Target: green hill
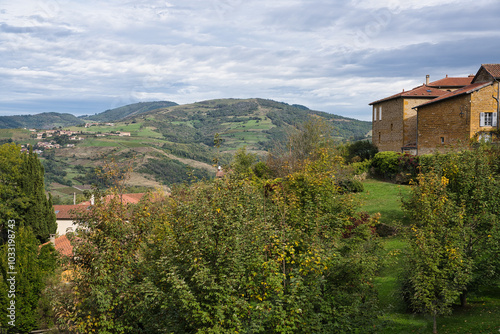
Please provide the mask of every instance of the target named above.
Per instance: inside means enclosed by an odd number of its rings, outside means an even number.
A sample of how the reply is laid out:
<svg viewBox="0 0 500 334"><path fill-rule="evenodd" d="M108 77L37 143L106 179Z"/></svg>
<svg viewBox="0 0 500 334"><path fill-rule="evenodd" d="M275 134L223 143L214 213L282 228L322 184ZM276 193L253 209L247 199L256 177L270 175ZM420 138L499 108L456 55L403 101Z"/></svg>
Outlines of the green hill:
<svg viewBox="0 0 500 334"><path fill-rule="evenodd" d="M27 128L46 129L51 129L55 127L64 127L81 124L85 122L71 114L65 113L60 113L50 112L48 113L43 113L32 115L3 116L0 116L0 128L5 129Z"/></svg>
<svg viewBox="0 0 500 334"><path fill-rule="evenodd" d="M222 165L229 163L232 158L232 153L240 147L246 146L247 150L262 155L292 129L312 117L322 118L332 125L334 136L340 141L364 139L371 129L371 123L308 109L307 107L269 100L254 98L252 99L218 99L183 105L176 105L148 110L125 105L125 111L136 110L126 117L118 121L107 118L113 125L100 124L86 128L80 126L64 127L77 132L82 140L70 142L77 146L45 150L41 156L44 160L47 184L52 184L50 189L55 197L68 198L69 194L76 192L71 185L93 184L96 180L95 168L112 158L119 164L130 166L133 172L129 181L129 185L150 187L167 186L193 178L209 178L215 176L214 157L219 156ZM217 132L223 140L219 148L214 147L214 136ZM30 138L30 144L36 144L36 139ZM27 143L26 139L17 141L20 144ZM4 140L8 140L9 133L13 130L5 134ZM42 140L55 140L55 137Z"/></svg>
<svg viewBox="0 0 500 334"><path fill-rule="evenodd" d="M339 116L323 112L311 110L303 106L293 105L275 101L255 98L256 99L225 99L204 101L192 104L182 105L159 109L124 119L133 122L142 122L144 126L154 127L165 139L177 143L201 143L212 147L214 134L219 133L225 142L224 146L226 150L233 150L244 145L251 150L267 150L277 140L281 139L289 129L303 123L310 117L320 117L332 124L334 131L334 136L341 140L353 140L365 138L371 129L371 123Z"/></svg>
<svg viewBox="0 0 500 334"><path fill-rule="evenodd" d="M107 110L101 113L91 116L82 117L82 119L87 120L98 122L113 122L118 121L128 116L140 114L151 110L173 106L177 105L177 103L168 101L157 101L153 102L142 102L128 105L117 108Z"/></svg>

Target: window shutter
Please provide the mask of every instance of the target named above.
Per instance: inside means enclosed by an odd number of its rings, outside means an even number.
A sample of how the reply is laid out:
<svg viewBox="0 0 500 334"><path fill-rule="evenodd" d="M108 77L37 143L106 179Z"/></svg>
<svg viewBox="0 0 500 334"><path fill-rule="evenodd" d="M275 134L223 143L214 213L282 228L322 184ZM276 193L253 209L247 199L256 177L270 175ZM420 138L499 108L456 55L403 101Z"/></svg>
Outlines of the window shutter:
<svg viewBox="0 0 500 334"><path fill-rule="evenodd" d="M379 110L379 120L382 120L382 108L380 105Z"/></svg>
<svg viewBox="0 0 500 334"><path fill-rule="evenodd" d="M374 106L373 111L373 120L376 121L377 121L377 108L378 107Z"/></svg>
<svg viewBox="0 0 500 334"><path fill-rule="evenodd" d="M480 125L481 127L485 126L485 114L486 113L482 112L480 114Z"/></svg>
<svg viewBox="0 0 500 334"><path fill-rule="evenodd" d="M493 112L492 115L492 126L497 126L497 112Z"/></svg>

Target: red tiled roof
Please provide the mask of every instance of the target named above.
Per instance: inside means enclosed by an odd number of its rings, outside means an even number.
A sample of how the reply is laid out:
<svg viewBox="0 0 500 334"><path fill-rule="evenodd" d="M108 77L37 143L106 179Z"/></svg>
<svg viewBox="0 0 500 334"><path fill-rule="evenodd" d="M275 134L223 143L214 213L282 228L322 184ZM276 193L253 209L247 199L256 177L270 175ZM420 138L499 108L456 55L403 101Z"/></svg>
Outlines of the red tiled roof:
<svg viewBox="0 0 500 334"><path fill-rule="evenodd" d="M73 219L75 215L76 211L84 211L89 206L87 205L77 204L79 205L54 205L53 207L56 214L56 219Z"/></svg>
<svg viewBox="0 0 500 334"><path fill-rule="evenodd" d="M54 246L57 251L61 254L65 256L72 256L72 252L73 248L69 240L66 235L62 235L54 240ZM52 242L50 241L45 243L40 246L41 247L50 243Z"/></svg>
<svg viewBox="0 0 500 334"><path fill-rule="evenodd" d="M450 98L461 95L465 94L469 94L480 89L484 87L492 84L492 82L486 82L488 83L481 82L483 83L475 83L456 90L452 92L447 92L446 94L432 100L424 103L413 108L417 108L437 102Z"/></svg>
<svg viewBox="0 0 500 334"><path fill-rule="evenodd" d="M482 67L490 74L495 78L498 79L500 79L500 64L482 64Z"/></svg>
<svg viewBox="0 0 500 334"><path fill-rule="evenodd" d="M448 92L442 90L424 85L421 85L409 91L399 93L383 99L372 102L368 105L371 105L401 97L414 98L435 98L443 95Z"/></svg>
<svg viewBox="0 0 500 334"><path fill-rule="evenodd" d="M121 195L121 199L124 204L137 204L145 194L146 193L132 193L128 194L123 194ZM116 196L114 195L106 195L104 199L106 203L108 202ZM80 205L87 205L87 206L91 205L91 201L86 201L79 204Z"/></svg>
<svg viewBox="0 0 500 334"><path fill-rule="evenodd" d="M472 76L466 77L450 77L446 76L445 78L429 83L428 86L433 87L463 87L469 85L474 77L473 74Z"/></svg>

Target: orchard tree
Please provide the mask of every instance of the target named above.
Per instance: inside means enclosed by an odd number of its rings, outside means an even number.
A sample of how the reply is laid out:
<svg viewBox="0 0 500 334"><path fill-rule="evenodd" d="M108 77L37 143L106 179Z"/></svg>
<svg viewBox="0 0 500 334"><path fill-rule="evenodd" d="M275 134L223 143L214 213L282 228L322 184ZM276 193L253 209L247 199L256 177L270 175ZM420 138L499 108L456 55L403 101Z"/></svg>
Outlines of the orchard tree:
<svg viewBox="0 0 500 334"><path fill-rule="evenodd" d="M409 244L405 274L404 297L413 310L431 314L433 318L433 332L437 334L437 315L450 313L452 304L456 301L472 277L471 268L471 262L466 255L466 237L464 233L464 209L458 206L450 199L446 190L449 181L445 176L440 177L434 173L418 175L418 187L414 187L410 197L404 201L404 207L413 224L407 234L407 239Z"/></svg>

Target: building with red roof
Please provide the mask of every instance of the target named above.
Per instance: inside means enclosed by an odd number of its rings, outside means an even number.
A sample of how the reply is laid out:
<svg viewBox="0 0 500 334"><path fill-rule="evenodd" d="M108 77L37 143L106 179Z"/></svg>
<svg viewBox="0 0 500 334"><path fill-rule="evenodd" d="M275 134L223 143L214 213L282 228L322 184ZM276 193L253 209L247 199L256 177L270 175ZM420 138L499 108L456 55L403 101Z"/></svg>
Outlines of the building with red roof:
<svg viewBox="0 0 500 334"><path fill-rule="evenodd" d="M444 150L476 136L483 138L491 137L491 132L498 128L498 82L500 78L500 64L483 64L476 74L465 77L447 77L429 83L429 76L426 77L426 83L409 91L399 93L370 103L373 112L372 135L372 142L381 151L387 151L406 152L414 154L421 154L430 153L436 150Z"/></svg>

